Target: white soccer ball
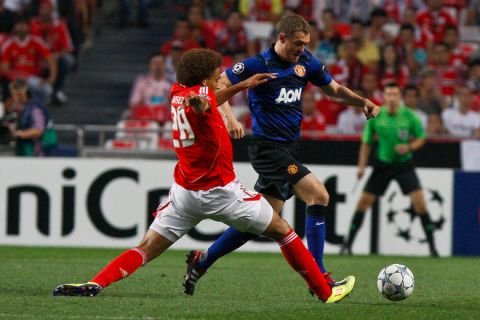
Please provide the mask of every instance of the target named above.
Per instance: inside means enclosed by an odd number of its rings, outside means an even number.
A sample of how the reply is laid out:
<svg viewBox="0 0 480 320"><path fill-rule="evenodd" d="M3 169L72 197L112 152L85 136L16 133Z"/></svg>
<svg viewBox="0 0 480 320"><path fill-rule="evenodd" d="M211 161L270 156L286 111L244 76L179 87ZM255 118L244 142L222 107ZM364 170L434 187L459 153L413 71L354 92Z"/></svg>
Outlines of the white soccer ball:
<svg viewBox="0 0 480 320"><path fill-rule="evenodd" d="M415 285L414 276L410 269L403 265L399 264L391 264L382 269L379 274L377 280L377 285L378 289L383 296L389 300L394 301L400 301L405 299L409 297L412 293Z"/></svg>

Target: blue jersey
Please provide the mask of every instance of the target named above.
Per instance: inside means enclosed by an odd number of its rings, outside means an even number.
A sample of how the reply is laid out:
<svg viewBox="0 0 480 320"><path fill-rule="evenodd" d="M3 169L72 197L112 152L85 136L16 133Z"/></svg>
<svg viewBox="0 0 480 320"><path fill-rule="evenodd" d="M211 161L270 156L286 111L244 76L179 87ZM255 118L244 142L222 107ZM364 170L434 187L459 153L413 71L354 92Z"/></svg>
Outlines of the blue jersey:
<svg viewBox="0 0 480 320"><path fill-rule="evenodd" d="M302 101L302 92L309 81L318 86L328 85L333 79L324 65L310 53L305 50L296 63L290 63L283 60L277 55L272 47L253 57L248 58L242 62L236 64L225 72L233 85L258 73L276 73L276 78L271 80L264 84L248 91L249 106L251 113L253 135L277 141L293 141L299 139L301 123L303 116L301 107Z"/></svg>

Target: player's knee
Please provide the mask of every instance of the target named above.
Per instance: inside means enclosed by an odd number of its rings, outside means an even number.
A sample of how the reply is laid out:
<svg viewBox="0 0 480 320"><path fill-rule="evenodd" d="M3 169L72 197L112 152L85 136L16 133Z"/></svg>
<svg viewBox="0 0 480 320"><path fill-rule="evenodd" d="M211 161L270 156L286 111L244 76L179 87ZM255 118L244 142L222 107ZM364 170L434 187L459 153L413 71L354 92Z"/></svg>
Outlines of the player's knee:
<svg viewBox="0 0 480 320"><path fill-rule="evenodd" d="M275 214L273 219L271 223L267 229L263 234L276 240L280 239L284 236L289 232L291 228L289 224L282 218Z"/></svg>
<svg viewBox="0 0 480 320"><path fill-rule="evenodd" d="M362 195L362 196L359 201L357 206L357 210L360 211L364 212L368 210L373 204L374 203L376 198L374 196L366 195Z"/></svg>
<svg viewBox="0 0 480 320"><path fill-rule="evenodd" d="M329 195L327 191L325 190L319 190L319 191L312 194L310 199L307 200L307 205L319 205L328 206L329 202Z"/></svg>

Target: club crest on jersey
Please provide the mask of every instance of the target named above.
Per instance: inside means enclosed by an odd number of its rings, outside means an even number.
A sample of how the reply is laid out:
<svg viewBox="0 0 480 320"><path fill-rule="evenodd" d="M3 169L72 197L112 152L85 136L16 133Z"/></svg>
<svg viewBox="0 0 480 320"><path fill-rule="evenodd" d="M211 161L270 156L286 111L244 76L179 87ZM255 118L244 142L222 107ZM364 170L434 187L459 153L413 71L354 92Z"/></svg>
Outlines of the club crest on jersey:
<svg viewBox="0 0 480 320"><path fill-rule="evenodd" d="M300 77L304 77L306 72L305 67L302 65L297 65L293 68L295 73Z"/></svg>
<svg viewBox="0 0 480 320"><path fill-rule="evenodd" d="M294 164L292 164L288 166L287 170L290 175L293 175L297 173L298 171L298 167Z"/></svg>
<svg viewBox="0 0 480 320"><path fill-rule="evenodd" d="M287 90L286 88L282 88L280 91L279 95L275 100L276 103L290 103L294 102L299 101L301 100L302 90L302 88L292 89Z"/></svg>
<svg viewBox="0 0 480 320"><path fill-rule="evenodd" d="M237 74L241 74L244 70L244 64L242 63L236 63L233 67L232 69L233 73Z"/></svg>
<svg viewBox="0 0 480 320"><path fill-rule="evenodd" d="M405 128L399 128L397 132L398 133L398 137L403 140L409 139L408 138L408 130Z"/></svg>

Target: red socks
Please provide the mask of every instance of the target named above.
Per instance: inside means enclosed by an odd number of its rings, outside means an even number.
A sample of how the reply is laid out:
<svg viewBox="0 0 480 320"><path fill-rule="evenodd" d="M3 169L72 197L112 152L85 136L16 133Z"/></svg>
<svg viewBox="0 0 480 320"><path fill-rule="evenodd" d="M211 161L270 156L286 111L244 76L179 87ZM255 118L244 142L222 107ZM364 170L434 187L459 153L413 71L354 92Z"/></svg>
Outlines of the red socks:
<svg viewBox="0 0 480 320"><path fill-rule="evenodd" d="M117 257L113 260L89 282L94 282L98 284L103 287L106 287L112 283L124 278L135 272L139 267L143 265L147 262L147 258L146 253L142 250L138 248L134 248L124 252Z"/></svg>
<svg viewBox="0 0 480 320"><path fill-rule="evenodd" d="M313 291L322 301L326 301L331 295L331 288L325 279L313 257L297 234L296 234L292 228L283 238L277 241L285 258L293 269L301 275L307 283L311 291Z"/></svg>

